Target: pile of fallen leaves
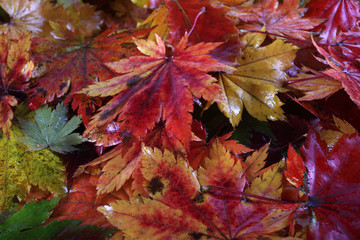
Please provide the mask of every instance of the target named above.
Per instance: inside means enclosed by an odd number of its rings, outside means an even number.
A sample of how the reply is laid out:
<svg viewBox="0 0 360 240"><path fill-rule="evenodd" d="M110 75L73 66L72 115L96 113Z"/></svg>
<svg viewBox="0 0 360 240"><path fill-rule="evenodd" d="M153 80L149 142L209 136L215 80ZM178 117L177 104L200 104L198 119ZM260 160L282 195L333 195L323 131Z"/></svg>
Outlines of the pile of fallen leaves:
<svg viewBox="0 0 360 240"><path fill-rule="evenodd" d="M112 0L0 0L0 160L0 239L296 239L360 239L360 46L360 8L357 0Z"/></svg>

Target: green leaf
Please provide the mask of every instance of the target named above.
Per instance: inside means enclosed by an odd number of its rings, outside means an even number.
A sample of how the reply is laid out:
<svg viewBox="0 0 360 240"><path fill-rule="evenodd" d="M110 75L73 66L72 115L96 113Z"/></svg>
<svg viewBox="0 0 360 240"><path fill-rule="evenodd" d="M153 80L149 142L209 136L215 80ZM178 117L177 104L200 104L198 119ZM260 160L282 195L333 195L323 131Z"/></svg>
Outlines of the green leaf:
<svg viewBox="0 0 360 240"><path fill-rule="evenodd" d="M48 219L51 214L51 210L56 206L59 201L61 197L58 197L51 200L46 200L38 202L37 204L33 201L26 203L21 210L17 212L12 216L6 220L3 224L0 225L0 233L19 231L24 229L36 227L36 226L40 225Z"/></svg>
<svg viewBox="0 0 360 240"><path fill-rule="evenodd" d="M4 223L0 224L0 240L6 239L19 240L27 239L31 240L60 239L103 239L107 239L116 230L113 228L99 228L95 226L87 225L80 225L81 221L72 221L68 220L60 221L53 221L45 225L41 226L50 216L53 208L57 205L61 197L60 197L49 200L42 201L35 204L34 201L29 202L24 205L22 209L6 220Z"/></svg>
<svg viewBox="0 0 360 240"><path fill-rule="evenodd" d="M26 136L18 139L31 147L27 150L33 151L42 149L49 147L52 151L62 153L78 150L72 145L77 145L87 140L77 133L71 133L80 125L81 121L80 116L74 116L68 122L67 114L68 110L62 103L57 105L56 109L52 111L47 105L40 108L35 112L35 122L33 121L20 119L20 121L23 132Z"/></svg>

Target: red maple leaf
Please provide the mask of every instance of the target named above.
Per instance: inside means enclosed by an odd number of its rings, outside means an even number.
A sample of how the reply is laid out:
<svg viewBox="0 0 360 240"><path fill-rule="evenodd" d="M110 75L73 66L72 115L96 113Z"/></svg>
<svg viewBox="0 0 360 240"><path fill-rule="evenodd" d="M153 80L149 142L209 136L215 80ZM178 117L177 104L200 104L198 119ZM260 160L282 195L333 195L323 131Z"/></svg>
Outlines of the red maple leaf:
<svg viewBox="0 0 360 240"><path fill-rule="evenodd" d="M314 212L315 216L310 226L309 239L358 239L360 235L360 176L358 173L360 169L359 159L360 155L360 137L358 134L346 135L340 138L331 151L329 152L325 141L321 140L318 133L311 129L308 134L307 140L301 149L301 155L306 168L306 174L303 168L296 170L299 177L304 174L306 180L303 186L304 190L307 194L309 199L305 204L306 207ZM295 157L293 154L288 157L293 161L298 161L300 156Z"/></svg>
<svg viewBox="0 0 360 240"><path fill-rule="evenodd" d="M115 194L108 194L98 195L96 189L96 184L98 177L97 175L92 175L84 173L75 179L72 186L70 191L67 196L61 199L59 203L55 208L49 220L48 221L58 220L59 221L67 219L74 220L82 220L82 224L95 225L102 227L112 227L112 225L106 220L105 216L96 210L97 207L119 199Z"/></svg>
<svg viewBox="0 0 360 240"><path fill-rule="evenodd" d="M168 134L176 136L187 149L191 136L191 126L193 106L193 97L198 98L202 97L209 101L223 101L220 86L216 84L216 79L205 73L211 71L233 71L231 67L221 64L207 54L222 43L201 43L187 47L189 38L186 34L176 46L166 45L160 37L156 36L156 42L149 40L134 40L140 51L147 56L134 56L106 65L116 71L124 75L90 86L80 92L93 96L109 96L116 95L95 115L84 133L86 137L97 141L101 145L103 140L96 138L96 134L106 128L111 124L115 125L117 130L122 131L122 136L141 138L161 120L165 121L165 128ZM116 123L111 123L114 119Z"/></svg>
<svg viewBox="0 0 360 240"><path fill-rule="evenodd" d="M114 28L105 31L93 38L83 38L80 32L74 32L67 30L66 35L59 39L34 38L32 46L33 56L37 69L35 72L36 82L30 91L31 100L29 106L32 109L36 109L42 104L53 101L55 97L60 97L66 94L65 102L72 102L73 111L78 108L78 112L82 117L85 124L88 122L90 117L101 104L101 100L97 98L91 98L74 93L96 82L106 80L115 76L115 72L108 68L105 64L107 62L115 61L130 55L137 51L135 46L132 42L132 37L139 37L147 34L148 30L131 33L130 32L116 33Z"/></svg>
<svg viewBox="0 0 360 240"><path fill-rule="evenodd" d="M195 1L191 0L179 0L175 1L171 0L166 0L165 2L169 10L168 23L171 29L169 35L170 42L175 43L187 32L189 33L195 24L193 32L189 37L189 42L193 43L206 42L215 42L226 41L231 34L236 34L237 32L234 21L227 17L228 9L222 6L213 6L208 0L199 0ZM198 17L197 21L194 20Z"/></svg>
<svg viewBox="0 0 360 240"><path fill-rule="evenodd" d="M28 87L28 80L30 79L34 65L30 58L29 52L31 43L30 39L30 35L23 35L20 39L9 42L5 34L1 34L0 37L0 104L0 127L9 139L10 133L11 122L13 118L13 112L12 107L17 106L18 102L17 98L13 95L18 92L23 91Z"/></svg>
<svg viewBox="0 0 360 240"><path fill-rule="evenodd" d="M358 2L353 0L319 0L315 1L310 1L307 6L308 10L305 16L316 18L322 18L326 20L315 29L321 31L320 37L321 37L323 42L329 43L333 43L339 30L345 32L357 25L358 25L357 21L360 17L360 13L359 6Z"/></svg>
<svg viewBox="0 0 360 240"><path fill-rule="evenodd" d="M269 0L265 1L261 1L253 5L246 7L241 6L233 9L230 14L231 15L238 18L242 21L239 25L238 28L246 30L252 30L261 31L262 28L265 27L266 32L283 36L287 36L292 39L296 38L301 39L309 38L311 30L316 26L321 23L321 19L312 19L303 17L305 10L304 8L299 8L299 0L289 0L285 1L281 4L276 0Z"/></svg>

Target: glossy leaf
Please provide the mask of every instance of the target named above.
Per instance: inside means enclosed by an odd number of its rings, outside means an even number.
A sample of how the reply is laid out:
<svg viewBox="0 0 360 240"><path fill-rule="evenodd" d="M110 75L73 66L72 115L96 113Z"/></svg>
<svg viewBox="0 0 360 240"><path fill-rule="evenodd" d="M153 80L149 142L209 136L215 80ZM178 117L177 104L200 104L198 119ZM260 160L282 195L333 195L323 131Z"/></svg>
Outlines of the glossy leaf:
<svg viewBox="0 0 360 240"><path fill-rule="evenodd" d="M266 36L263 34L248 34L242 39L245 46L242 50L244 55L238 59L238 69L231 74L222 73L219 77L219 81L227 100L218 104L219 108L229 119L232 125L234 126L239 125L244 107L254 117L262 121L284 119L283 112L281 108L282 103L276 95L278 91L284 91L281 84L287 77L284 71L290 68L295 57L296 47L281 40L276 40L268 46L261 46Z"/></svg>
<svg viewBox="0 0 360 240"><path fill-rule="evenodd" d="M319 135L311 130L305 143L301 151L307 171L308 182L305 184L309 198L307 206L316 214L310 229L310 235L312 239L317 239L321 238L328 239L340 237L344 239L354 239L359 238L359 222L360 204L359 200L360 178L358 172L360 167L358 159L360 154L359 150L360 138L357 134L342 136L335 145L331 152L328 152L325 142L319 139Z"/></svg>
<svg viewBox="0 0 360 240"><path fill-rule="evenodd" d="M21 120L22 131L27 136L20 138L22 142L30 146L28 150L33 151L43 149L49 147L53 151L61 153L70 152L76 150L74 146L86 141L77 133L71 133L80 126L81 120L79 116L75 116L68 120L67 116L68 110L62 103L57 105L56 109L52 110L48 106L44 106L36 111L34 116L35 122L28 120Z"/></svg>
<svg viewBox="0 0 360 240"><path fill-rule="evenodd" d="M325 76L321 76L319 73L314 75L310 74L300 74L295 78L289 79L289 86L297 89L303 91L305 95L298 99L301 101L309 101L321 99L326 98L330 96L342 88L341 82L337 79L331 78Z"/></svg>
<svg viewBox="0 0 360 240"><path fill-rule="evenodd" d="M57 204L60 198L55 198L51 200L45 200L35 204L34 201L25 204L21 210L17 212L3 223L0 226L0 239L9 239L18 240L26 238L31 239L45 240L46 239L77 239L87 237L91 237L91 239L104 239L109 236L115 230L104 228L100 229L93 226L83 225L79 227L80 221L72 221L68 220L57 222L59 221L53 221L46 225L41 226L45 220L47 220L51 213L51 211Z"/></svg>
<svg viewBox="0 0 360 240"><path fill-rule="evenodd" d="M123 135L139 138L144 136L147 131L151 130L160 119L165 120L165 128L169 133L175 135L187 148L191 137L191 113L193 109L193 97L205 99L211 101L223 101L223 97L215 79L205 72L210 71L233 71L231 67L221 64L209 56L208 52L221 44L219 43L201 43L188 47L188 38L186 34L175 47L169 46L167 47L161 38L157 36L156 42L149 40L135 40L137 47L145 56L135 56L112 63L107 65L119 73L126 73L123 75L88 87L81 91L91 96L110 96L115 95L93 118L85 132L85 136L92 139L92 133L104 129L112 121L117 121L119 129L123 130Z"/></svg>
<svg viewBox="0 0 360 240"><path fill-rule="evenodd" d="M325 57L326 61L332 68L324 71L325 74L338 80L341 81L343 87L353 101L360 107L360 68L355 64L348 60L343 58L343 56L337 54L333 48L329 47L329 51L327 51L321 47L314 43L315 46L321 55Z"/></svg>
<svg viewBox="0 0 360 240"><path fill-rule="evenodd" d="M320 38L321 37L325 43L334 43L338 32L340 30L345 32L346 31L357 25L357 20L360 16L359 3L353 0L322 0L318 1L310 1L307 6L308 7L307 16L317 18L322 18L326 20L316 29L321 30Z"/></svg>
<svg viewBox="0 0 360 240"><path fill-rule="evenodd" d="M290 145L288 149L288 155L286 161L286 170L284 171L284 175L285 175L287 180L297 188L299 188L304 185L304 177L306 172L305 166L303 162L303 160L300 155L296 153L295 149Z"/></svg>
<svg viewBox="0 0 360 240"><path fill-rule="evenodd" d="M211 4L210 1L204 0L193 1L189 0L166 0L165 2L169 10L168 21L170 28L169 38L172 43L178 42L184 34L189 33L194 24L194 28L193 32L189 37L189 42L193 43L206 42L216 42L225 41L232 34L238 33L234 23L227 15L228 10L221 5L217 6ZM195 19L201 11L202 12L199 16L196 25ZM213 29L210 32L209 29Z"/></svg>

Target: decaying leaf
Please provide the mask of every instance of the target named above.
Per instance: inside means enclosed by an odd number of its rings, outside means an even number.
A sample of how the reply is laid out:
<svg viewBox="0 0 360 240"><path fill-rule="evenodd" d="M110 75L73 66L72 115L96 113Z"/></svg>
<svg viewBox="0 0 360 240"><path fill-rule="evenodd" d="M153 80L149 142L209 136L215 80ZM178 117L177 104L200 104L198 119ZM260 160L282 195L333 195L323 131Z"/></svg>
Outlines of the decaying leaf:
<svg viewBox="0 0 360 240"><path fill-rule="evenodd" d="M65 178L64 167L60 159L47 149L34 152L26 152L27 147L16 140L23 135L20 130L14 126L10 132L10 140L3 134L0 139L0 189L1 203L2 210L6 209L13 204L13 199L25 199L26 195L29 191L32 185L37 186L43 190L48 190L56 194L61 194L65 192L63 188Z"/></svg>
<svg viewBox="0 0 360 240"><path fill-rule="evenodd" d="M79 116L74 116L69 121L67 115L68 111L62 102L53 110L46 105L35 111L34 121L30 120L24 120L20 119L22 130L26 136L19 139L27 145L30 146L28 150L33 151L43 149L49 147L53 151L61 153L70 152L76 150L75 146L87 140L77 133L71 133L80 126L81 120Z"/></svg>
<svg viewBox="0 0 360 240"><path fill-rule="evenodd" d="M261 46L265 39L266 35L249 33L243 37L243 42L245 46L242 50L244 55L238 59L238 66L232 74L221 73L219 77L219 83L227 100L218 104L220 110L229 118L230 122L233 126L237 126L241 119L242 114L244 107L254 117L263 121L284 119L283 111L281 108L282 103L276 95L278 91L285 91L282 87L282 83L288 77L284 71L292 66L292 62L295 58L297 48L291 44L278 39L266 46Z"/></svg>

